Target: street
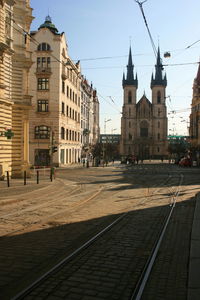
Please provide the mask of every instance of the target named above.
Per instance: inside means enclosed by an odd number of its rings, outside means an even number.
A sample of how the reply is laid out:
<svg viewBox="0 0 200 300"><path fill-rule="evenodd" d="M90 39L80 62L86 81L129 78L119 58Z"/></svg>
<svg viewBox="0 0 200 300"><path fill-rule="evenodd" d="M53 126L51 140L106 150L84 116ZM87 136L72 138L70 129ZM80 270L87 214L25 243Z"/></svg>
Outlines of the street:
<svg viewBox="0 0 200 300"><path fill-rule="evenodd" d="M89 287L93 292L94 299L109 299L113 299L125 299L129 299L131 290L137 279L137 271L142 268L140 265L150 251L154 238L158 233L161 220L171 204L177 188L180 188L174 213L167 233L168 239L163 243L155 270L144 294L144 299L154 299L155 286L160 296L156 299L186 299L190 238L195 202L195 195L200 191L200 170L196 168L181 168L173 164L148 162L143 164L131 166L117 164L106 167L92 168L77 168L59 169L56 173L56 180L49 182L29 191L28 186L10 193L6 189L6 195L0 194L0 230L1 234L0 247L0 285L2 299L9 299L14 296L51 268L122 214L129 212L129 218L116 230L116 234L123 226L123 231L117 239L117 244L125 238L120 251L130 257L125 248L128 244L133 255L131 269L125 268L128 272L125 280L120 279L121 289L115 290L115 280L105 295L100 298L97 287ZM75 299L69 286L63 293L59 290L60 299ZM83 288L78 291L73 290L79 300L84 295L83 299L88 299ZM34 294L32 299L38 295L42 298L48 297L44 288ZM55 291L48 292L50 296L58 297ZM184 178L180 187L180 176ZM65 296L70 292L71 298ZM113 251L118 259L117 251ZM127 231L131 236L125 236ZM69 278L68 282L75 283ZM113 257L111 261L116 261Z"/></svg>

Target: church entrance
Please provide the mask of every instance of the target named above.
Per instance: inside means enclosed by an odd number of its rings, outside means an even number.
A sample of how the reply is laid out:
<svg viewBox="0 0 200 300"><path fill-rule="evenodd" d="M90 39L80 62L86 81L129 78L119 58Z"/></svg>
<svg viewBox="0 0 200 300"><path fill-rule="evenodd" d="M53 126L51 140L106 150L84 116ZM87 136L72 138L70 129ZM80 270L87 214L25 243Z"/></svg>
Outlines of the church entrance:
<svg viewBox="0 0 200 300"><path fill-rule="evenodd" d="M150 158L150 154L149 145L140 144L139 147L139 151L138 155L140 159L148 159Z"/></svg>

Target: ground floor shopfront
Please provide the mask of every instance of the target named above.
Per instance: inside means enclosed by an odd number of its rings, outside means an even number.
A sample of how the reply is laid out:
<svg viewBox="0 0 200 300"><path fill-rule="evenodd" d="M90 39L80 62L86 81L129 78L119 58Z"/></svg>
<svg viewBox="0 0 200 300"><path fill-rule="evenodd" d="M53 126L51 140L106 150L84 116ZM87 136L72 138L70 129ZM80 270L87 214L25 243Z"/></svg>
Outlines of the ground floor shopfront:
<svg viewBox="0 0 200 300"><path fill-rule="evenodd" d="M30 155L31 164L35 166L50 166L52 160L52 162L53 166L61 166L65 165L79 162L81 154L81 149L77 147L73 147L61 148L57 147L57 151L51 154L49 147L43 145L41 148L35 148L31 150Z"/></svg>

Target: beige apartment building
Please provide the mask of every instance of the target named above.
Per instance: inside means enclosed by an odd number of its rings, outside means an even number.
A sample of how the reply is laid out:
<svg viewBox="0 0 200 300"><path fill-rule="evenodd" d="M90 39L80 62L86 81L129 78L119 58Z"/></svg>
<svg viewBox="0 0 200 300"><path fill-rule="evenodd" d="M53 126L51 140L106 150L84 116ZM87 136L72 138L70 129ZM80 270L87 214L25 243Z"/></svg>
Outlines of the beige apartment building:
<svg viewBox="0 0 200 300"><path fill-rule="evenodd" d="M31 49L34 63L31 68L30 75L32 102L32 109L30 115L30 161L32 165L41 166L47 166L51 165L58 166L64 166L64 165L77 162L81 156L81 147L80 106L81 108L80 89L81 79L80 66L79 62L75 63L71 60L68 54L68 47L64 32L60 34L48 15L44 23L39 27L37 31L31 32L32 39L31 44Z"/></svg>
<svg viewBox="0 0 200 300"><path fill-rule="evenodd" d="M82 146L82 152L81 156L82 158L86 157L88 158L92 158L91 152L92 148L99 140L99 135L100 131L99 126L99 103L96 89L94 89L92 84L89 84L87 80L82 75L81 86L81 128L82 140L81 138Z"/></svg>
<svg viewBox="0 0 200 300"><path fill-rule="evenodd" d="M198 162L199 164L200 158L200 65L199 65L196 77L195 77L193 85L193 91L192 104L190 118L190 141L194 152L196 152Z"/></svg>
<svg viewBox="0 0 200 300"><path fill-rule="evenodd" d="M12 92L11 86L12 82L12 56L14 52L12 40L13 40L12 22L14 1L0 1L0 177L5 175L5 171L11 171L12 153L12 141L5 136L5 132L7 128L12 128L12 96L11 92Z"/></svg>
<svg viewBox="0 0 200 300"><path fill-rule="evenodd" d="M121 126L121 132L120 151L123 156L128 157L136 156L140 159L155 158L162 158L167 155L167 119L166 96L166 90L167 82L166 75L163 75L161 58L159 49L158 48L157 60L155 68L155 75L152 74L151 82L152 98L151 102L146 97L145 93L137 103L137 93L138 83L137 74L134 76L134 67L132 60L131 48L130 47L126 78L124 74L123 76L124 102L122 111Z"/></svg>
<svg viewBox="0 0 200 300"><path fill-rule="evenodd" d="M0 163L4 175L6 171L11 171L11 175L14 177L21 177L24 170L29 170L29 152L28 147L29 143L28 124L28 112L31 106L31 98L29 94L29 90L28 75L31 64L31 55L29 47L30 45L27 33L29 32L31 23L33 18L29 0L17 0L15 1L9 0L0 1L0 14L1 18L0 35L0 70L1 74L0 81L0 129L1 133L0 140ZM5 138L5 130L10 130L15 135L10 139Z"/></svg>

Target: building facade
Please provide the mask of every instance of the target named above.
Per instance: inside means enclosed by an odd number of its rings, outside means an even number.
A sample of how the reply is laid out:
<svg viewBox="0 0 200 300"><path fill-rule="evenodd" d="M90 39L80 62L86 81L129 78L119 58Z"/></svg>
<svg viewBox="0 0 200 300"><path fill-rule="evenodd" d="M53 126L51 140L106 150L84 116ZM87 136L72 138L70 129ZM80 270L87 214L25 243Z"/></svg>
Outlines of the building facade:
<svg viewBox="0 0 200 300"><path fill-rule="evenodd" d="M30 40L29 35L31 23L33 19L32 14L32 9L30 6L30 0L19 0L15 2L13 9L13 16L14 20L13 27L13 45L14 53L12 57L12 98L13 102L12 113L12 129L14 133L14 137L12 139L12 177L22 177L24 171L28 171L30 167L29 156L29 112L31 108L31 100L29 80L29 73L32 63L32 57L30 49Z"/></svg>
<svg viewBox="0 0 200 300"><path fill-rule="evenodd" d="M120 151L122 156L136 156L141 159L154 158L161 158L167 155L167 119L166 96L166 91L167 82L166 75L163 75L161 58L160 57L160 51L158 47L157 61L155 68L155 77L152 73L151 83L152 97L152 102L150 102L144 93L141 99L137 102L137 93L138 83L137 74L134 76L134 67L132 60L131 48L130 47L126 78L124 74L122 82L124 93L124 98L121 122L121 132Z"/></svg>
<svg viewBox="0 0 200 300"><path fill-rule="evenodd" d="M81 88L81 130L82 152L82 157L87 157L89 153L90 153L93 146L94 145L98 142L100 129L99 128L99 103L96 89L93 89L93 88L92 84L89 84L87 80L82 75Z"/></svg>
<svg viewBox="0 0 200 300"><path fill-rule="evenodd" d="M73 63L68 54L68 48L64 32L60 34L48 15L44 23L39 27L37 31L30 33L34 39L31 43L31 49L33 53L33 57L34 63L31 69L30 78L32 85L32 108L30 116L30 158L31 164L39 166L43 165L47 166L50 165L61 166L66 164L78 162L81 155L81 138L80 115L80 108L81 104L80 95L80 86L81 82L80 67L79 63Z"/></svg>
<svg viewBox="0 0 200 300"><path fill-rule="evenodd" d="M9 171L13 177L21 177L24 171L29 169L29 153L28 148L29 144L28 121L28 112L31 106L31 97L29 93L29 88L28 75L31 64L32 64L29 39L27 33L29 32L31 23L33 18L29 0L19 0L17 1L8 0L4 1L0 1L0 14L1 18L0 35L0 70L1 74L0 83L0 140L1 144L0 149L0 163L2 172ZM5 130L9 130L15 135L10 139L5 138Z"/></svg>
<svg viewBox="0 0 200 300"><path fill-rule="evenodd" d="M200 65L199 65L196 78L194 79L193 88L193 93L191 109L190 120L190 129L189 127L190 135L190 139L191 145L193 149L199 152L200 150Z"/></svg>
<svg viewBox="0 0 200 300"><path fill-rule="evenodd" d="M6 128L12 128L12 107L13 103L12 98L12 56L14 52L13 47L13 32L12 28L13 20L12 22L13 14L13 9L14 1L5 1L1 0L0 3L0 177L5 175L5 171L11 171L12 159L12 143L11 139L7 139L5 135Z"/></svg>

